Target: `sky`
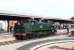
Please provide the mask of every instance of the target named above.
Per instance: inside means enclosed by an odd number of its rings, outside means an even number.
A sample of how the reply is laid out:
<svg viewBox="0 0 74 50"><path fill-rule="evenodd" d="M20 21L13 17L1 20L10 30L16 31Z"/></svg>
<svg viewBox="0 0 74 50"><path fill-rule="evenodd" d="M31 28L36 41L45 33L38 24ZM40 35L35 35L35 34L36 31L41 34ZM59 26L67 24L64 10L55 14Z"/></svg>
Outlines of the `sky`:
<svg viewBox="0 0 74 50"><path fill-rule="evenodd" d="M72 17L73 15L74 17L74 0L0 0L0 12L7 12L21 14L28 15L32 15L41 16L48 17L59 18L68 19Z"/></svg>

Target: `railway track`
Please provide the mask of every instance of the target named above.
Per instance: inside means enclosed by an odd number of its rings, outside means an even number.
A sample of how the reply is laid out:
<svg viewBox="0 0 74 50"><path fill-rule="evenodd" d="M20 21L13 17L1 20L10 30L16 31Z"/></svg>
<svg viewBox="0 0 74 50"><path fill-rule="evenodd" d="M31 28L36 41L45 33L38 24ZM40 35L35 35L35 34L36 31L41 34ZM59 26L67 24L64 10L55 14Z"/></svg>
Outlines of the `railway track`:
<svg viewBox="0 0 74 50"><path fill-rule="evenodd" d="M16 43L15 39L14 41L12 41L0 42L0 46L4 45L8 45L11 44Z"/></svg>

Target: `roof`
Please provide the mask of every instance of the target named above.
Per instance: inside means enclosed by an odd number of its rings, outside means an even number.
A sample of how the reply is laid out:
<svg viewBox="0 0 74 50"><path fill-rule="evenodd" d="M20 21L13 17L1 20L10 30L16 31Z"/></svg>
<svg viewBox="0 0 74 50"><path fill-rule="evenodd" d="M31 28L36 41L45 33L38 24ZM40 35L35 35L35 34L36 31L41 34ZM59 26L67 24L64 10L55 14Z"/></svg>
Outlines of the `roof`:
<svg viewBox="0 0 74 50"><path fill-rule="evenodd" d="M34 16L28 15L24 15L12 13L0 13L0 20L3 19L7 19L5 18L10 19L15 19L15 17L17 21L17 19L30 18L38 18L47 19L57 22L74 22L74 20L66 19L55 18L47 17L49 18L44 17L46 18L39 16Z"/></svg>
<svg viewBox="0 0 74 50"><path fill-rule="evenodd" d="M10 16L14 16L23 17L31 17L28 15L23 15L11 13L0 13L0 15Z"/></svg>

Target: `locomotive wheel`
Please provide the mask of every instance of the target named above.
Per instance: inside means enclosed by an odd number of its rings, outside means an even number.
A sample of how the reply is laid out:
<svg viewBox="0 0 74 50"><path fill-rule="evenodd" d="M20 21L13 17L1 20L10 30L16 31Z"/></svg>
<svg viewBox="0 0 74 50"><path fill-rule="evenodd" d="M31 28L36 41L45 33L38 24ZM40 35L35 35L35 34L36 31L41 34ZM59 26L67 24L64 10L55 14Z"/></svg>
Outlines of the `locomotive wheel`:
<svg viewBox="0 0 74 50"><path fill-rule="evenodd" d="M36 34L32 34L32 38L36 38Z"/></svg>
<svg viewBox="0 0 74 50"><path fill-rule="evenodd" d="M37 32L36 37L39 38L41 37L41 32Z"/></svg>
<svg viewBox="0 0 74 50"><path fill-rule="evenodd" d="M16 41L17 40L21 40L20 36L16 35L15 36Z"/></svg>
<svg viewBox="0 0 74 50"><path fill-rule="evenodd" d="M26 34L24 33L15 33L14 38L15 36L16 40L23 40L27 39L26 36Z"/></svg>
<svg viewBox="0 0 74 50"><path fill-rule="evenodd" d="M37 34L36 37L39 38L40 38L40 34Z"/></svg>
<svg viewBox="0 0 74 50"><path fill-rule="evenodd" d="M31 39L32 37L32 35L31 34L27 34L26 37L27 39Z"/></svg>

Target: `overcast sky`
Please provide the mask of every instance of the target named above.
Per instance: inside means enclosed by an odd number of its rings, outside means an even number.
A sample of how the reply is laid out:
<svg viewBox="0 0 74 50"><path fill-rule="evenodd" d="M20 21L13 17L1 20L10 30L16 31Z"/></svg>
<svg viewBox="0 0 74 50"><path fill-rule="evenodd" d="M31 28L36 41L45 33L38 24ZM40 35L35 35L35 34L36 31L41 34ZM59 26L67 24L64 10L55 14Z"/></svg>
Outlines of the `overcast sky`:
<svg viewBox="0 0 74 50"><path fill-rule="evenodd" d="M53 17L60 18L68 19L72 16L74 16L74 0L0 0L0 12L4 11L18 13L19 14L32 15L45 16Z"/></svg>

